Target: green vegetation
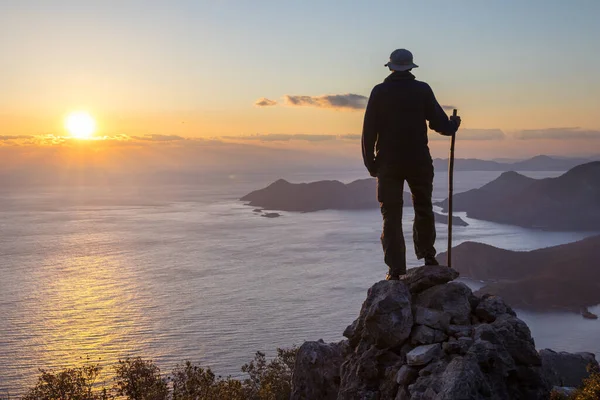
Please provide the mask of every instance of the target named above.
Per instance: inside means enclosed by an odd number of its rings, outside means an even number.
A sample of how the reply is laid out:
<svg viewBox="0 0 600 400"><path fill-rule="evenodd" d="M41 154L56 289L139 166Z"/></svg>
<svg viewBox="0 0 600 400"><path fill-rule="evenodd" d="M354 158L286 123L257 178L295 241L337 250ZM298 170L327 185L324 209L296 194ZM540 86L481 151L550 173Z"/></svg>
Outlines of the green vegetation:
<svg viewBox="0 0 600 400"><path fill-rule="evenodd" d="M297 348L277 349L277 356L269 361L263 352L257 352L251 362L242 366L241 370L247 375L246 379L240 380L227 377L216 376L209 367L203 368L188 361L181 365L177 365L170 374L162 375L158 366L151 361L139 358L128 358L120 361L112 369L113 374L109 383L97 381L103 368L97 364L89 364L56 372L40 369L40 375L34 387L30 388L22 400L108 400L119 399L142 400L215 400L221 399L242 400L288 400L291 393L291 379ZM0 395L0 400L11 400L6 395Z"/></svg>

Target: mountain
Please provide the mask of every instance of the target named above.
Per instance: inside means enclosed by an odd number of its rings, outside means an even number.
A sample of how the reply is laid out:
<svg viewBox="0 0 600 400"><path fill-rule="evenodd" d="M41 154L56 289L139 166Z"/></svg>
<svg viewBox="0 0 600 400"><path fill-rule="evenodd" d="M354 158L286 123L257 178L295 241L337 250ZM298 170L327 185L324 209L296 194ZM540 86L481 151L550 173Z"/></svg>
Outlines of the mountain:
<svg viewBox="0 0 600 400"><path fill-rule="evenodd" d="M524 252L511 251L476 242L465 242L453 248L453 266L464 277L485 281L486 285L479 292L498 295L517 307L535 310L563 310L580 312L590 306L600 304L600 257L598 253L600 246L600 234L572 243ZM440 261L446 258L445 252L438 255Z"/></svg>
<svg viewBox="0 0 600 400"><path fill-rule="evenodd" d="M529 159L518 161L502 162L498 160L494 161L475 159L455 159L454 166L455 171L566 171L578 165L592 161L592 159L584 158L565 158L553 157L545 155L539 155ZM438 171L446 171L448 168L448 159L440 159L438 158L433 160L434 168Z"/></svg>
<svg viewBox="0 0 600 400"><path fill-rule="evenodd" d="M280 178L265 188L254 191L244 196L239 200L248 202L247 205L271 210L305 212L310 212L329 209L344 210L350 210L380 208L376 197L376 179L363 179L354 181L348 184L344 184L338 181L331 180L294 184ZM447 216L434 212L435 222L447 224ZM453 225L458 226L468 226L466 222L457 216L453 216ZM403 199L404 203L407 207L413 203L410 193L404 192Z"/></svg>
<svg viewBox="0 0 600 400"><path fill-rule="evenodd" d="M342 334L348 339L335 343L326 343L322 340L304 342L297 351L292 380L291 400L316 399L328 400L365 399L438 399L442 400L463 399L479 400L488 399L518 399L539 400L551 398L551 390L563 391L565 386L580 386L598 364L593 353L560 353L547 349L537 351L529 328L503 299L492 295L474 293L463 283L452 281L458 277L457 271L441 266L425 266L410 270L400 281L381 281L374 284L368 291L357 318Z"/></svg>
<svg viewBox="0 0 600 400"><path fill-rule="evenodd" d="M473 218L533 228L560 230L600 230L600 162L596 161L575 167L559 177L536 180L519 174L513 171L504 173L495 180L479 188L454 195L454 211L466 211L468 216ZM436 204L447 211L448 199Z"/></svg>

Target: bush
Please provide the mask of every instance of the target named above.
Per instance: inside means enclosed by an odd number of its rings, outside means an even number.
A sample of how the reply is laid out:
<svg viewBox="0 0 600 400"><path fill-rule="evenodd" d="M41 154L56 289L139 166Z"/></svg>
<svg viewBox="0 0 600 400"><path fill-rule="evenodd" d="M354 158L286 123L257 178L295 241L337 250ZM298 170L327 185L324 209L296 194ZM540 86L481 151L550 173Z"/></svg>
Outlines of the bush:
<svg viewBox="0 0 600 400"><path fill-rule="evenodd" d="M186 361L184 365L179 365L173 370L171 378L172 382L172 394L173 400L188 400L205 399L209 400L226 399L224 398L235 400L244 399L242 386L241 382L228 377L224 379L215 375L210 368L204 369L191 363L190 361Z"/></svg>
<svg viewBox="0 0 600 400"><path fill-rule="evenodd" d="M297 351L296 347L289 349L277 349L277 357L268 363L264 353L257 352L253 361L242 366L242 371L248 374L249 378L244 381L245 395L245 399L256 400L285 400L289 399L291 392L292 375Z"/></svg>
<svg viewBox="0 0 600 400"><path fill-rule="evenodd" d="M125 396L129 399L134 400L162 400L167 398L168 394L168 389L166 380L161 377L159 368L151 361L143 360L139 357L133 359L129 358L123 361L120 360L118 364L114 367L116 375L116 382L115 387L117 395Z"/></svg>
<svg viewBox="0 0 600 400"><path fill-rule="evenodd" d="M99 374L102 369L99 365L93 364L75 368L68 368L60 372L54 373L43 369L39 369L41 374L36 385L31 389L27 393L21 400L105 400L111 398L106 389L104 388L94 390L94 386Z"/></svg>
<svg viewBox="0 0 600 400"><path fill-rule="evenodd" d="M40 369L41 374L36 385L30 389L22 400L112 400L118 397L133 400L218 400L222 399L237 400L288 400L291 394L291 381L297 348L277 349L277 356L269 362L263 352L257 352L254 359L249 363L242 366L242 372L248 373L248 378L242 381L228 377L216 376L210 368L202 368L187 361L182 365L177 365L170 376L163 377L158 367L151 361L137 357L120 360L114 368L113 386L110 390L96 382L102 368L97 364L68 369L55 373Z"/></svg>

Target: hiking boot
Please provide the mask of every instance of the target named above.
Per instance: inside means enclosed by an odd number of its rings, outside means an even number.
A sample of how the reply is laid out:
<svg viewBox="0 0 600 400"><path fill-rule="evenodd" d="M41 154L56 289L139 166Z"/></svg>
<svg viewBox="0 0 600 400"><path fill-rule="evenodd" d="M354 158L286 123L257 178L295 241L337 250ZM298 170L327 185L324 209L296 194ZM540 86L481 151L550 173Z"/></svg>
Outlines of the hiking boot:
<svg viewBox="0 0 600 400"><path fill-rule="evenodd" d="M435 266L439 265L439 263L436 259L435 257L425 257L425 265L428 265Z"/></svg>
<svg viewBox="0 0 600 400"><path fill-rule="evenodd" d="M398 280L400 279L400 275L393 275L388 272L386 275L385 281L386 280Z"/></svg>

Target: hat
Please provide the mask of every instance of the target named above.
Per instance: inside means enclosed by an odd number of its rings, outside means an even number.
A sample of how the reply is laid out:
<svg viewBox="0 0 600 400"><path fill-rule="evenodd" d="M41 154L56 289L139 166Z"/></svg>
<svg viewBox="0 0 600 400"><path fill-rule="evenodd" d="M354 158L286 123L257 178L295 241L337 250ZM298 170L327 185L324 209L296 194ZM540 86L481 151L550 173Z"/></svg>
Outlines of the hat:
<svg viewBox="0 0 600 400"><path fill-rule="evenodd" d="M406 71L419 66L413 63L413 56L411 52L405 49L396 49L391 53L389 62L384 65L390 69L394 71Z"/></svg>

